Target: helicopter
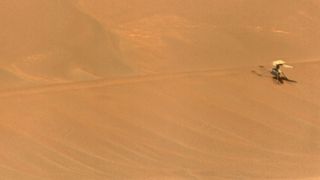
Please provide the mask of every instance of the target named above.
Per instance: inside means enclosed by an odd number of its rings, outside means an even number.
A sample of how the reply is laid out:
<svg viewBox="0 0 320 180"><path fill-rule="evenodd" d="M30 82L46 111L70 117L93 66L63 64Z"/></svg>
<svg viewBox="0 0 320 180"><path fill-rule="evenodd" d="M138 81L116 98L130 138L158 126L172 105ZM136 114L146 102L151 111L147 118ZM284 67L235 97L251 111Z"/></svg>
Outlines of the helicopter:
<svg viewBox="0 0 320 180"><path fill-rule="evenodd" d="M280 60L273 61L273 67L270 73L272 74L274 79L276 79L279 83L283 84L283 82L284 80L291 81L281 69L281 67L288 68L293 68L293 66L287 65L285 61L281 60Z"/></svg>
<svg viewBox="0 0 320 180"><path fill-rule="evenodd" d="M287 76L282 70L281 68L283 67L286 68L293 68L293 66L286 64L286 62L282 60L276 60L272 62L272 64L273 66L271 70L266 69L265 66L261 65L259 66L260 70L260 72L263 71L262 73L257 72L256 70L251 71L259 76L265 76L265 73L269 73L271 74L273 79L279 84L283 84L285 80L286 81L289 82L296 83L297 81L290 79Z"/></svg>

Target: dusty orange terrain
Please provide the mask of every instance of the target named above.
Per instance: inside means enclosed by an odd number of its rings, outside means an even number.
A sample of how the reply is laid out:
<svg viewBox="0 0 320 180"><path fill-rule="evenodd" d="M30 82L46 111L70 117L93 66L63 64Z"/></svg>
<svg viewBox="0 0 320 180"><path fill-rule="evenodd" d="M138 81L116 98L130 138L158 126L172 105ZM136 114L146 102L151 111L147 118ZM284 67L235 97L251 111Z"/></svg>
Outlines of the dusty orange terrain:
<svg viewBox="0 0 320 180"><path fill-rule="evenodd" d="M136 179L148 180L217 179L272 179L281 180L306 179L311 180L320 179L320 48L320 3L316 0L299 1L295 0L270 1L240 0L215 1L209 0L119 0L1 0L0 8L0 179L13 180L73 180ZM296 68L285 71L296 83L286 81L281 85L276 83L269 72L272 60L283 59Z"/></svg>

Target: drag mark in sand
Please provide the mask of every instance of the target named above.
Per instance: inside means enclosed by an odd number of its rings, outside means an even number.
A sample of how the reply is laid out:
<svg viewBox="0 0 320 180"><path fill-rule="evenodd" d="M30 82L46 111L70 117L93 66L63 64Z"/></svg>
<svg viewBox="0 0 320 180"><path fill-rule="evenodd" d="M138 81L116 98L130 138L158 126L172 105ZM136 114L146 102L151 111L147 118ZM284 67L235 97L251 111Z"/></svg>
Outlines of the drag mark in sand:
<svg viewBox="0 0 320 180"><path fill-rule="evenodd" d="M113 86L125 84L129 84L145 82L162 80L166 79L170 79L183 78L193 76L221 76L238 73L235 69L224 70L214 69L216 70L209 69L205 70L191 71L182 72L178 72L158 74L139 75L127 77L120 78L116 78L111 80L102 79L89 81L76 82L47 85L39 87L33 87L21 89L8 89L0 91L0 97L5 97L17 95L25 95L42 93L51 92L57 92L69 90L76 90L92 88L96 88L108 86Z"/></svg>

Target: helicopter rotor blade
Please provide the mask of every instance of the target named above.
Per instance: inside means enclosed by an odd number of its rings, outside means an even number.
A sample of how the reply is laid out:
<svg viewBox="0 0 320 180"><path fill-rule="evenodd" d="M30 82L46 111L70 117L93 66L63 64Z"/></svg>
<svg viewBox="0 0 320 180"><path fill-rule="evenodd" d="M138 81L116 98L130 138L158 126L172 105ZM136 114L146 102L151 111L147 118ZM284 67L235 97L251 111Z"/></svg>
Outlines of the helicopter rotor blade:
<svg viewBox="0 0 320 180"><path fill-rule="evenodd" d="M283 67L288 68L292 68L294 67L286 64L284 64Z"/></svg>

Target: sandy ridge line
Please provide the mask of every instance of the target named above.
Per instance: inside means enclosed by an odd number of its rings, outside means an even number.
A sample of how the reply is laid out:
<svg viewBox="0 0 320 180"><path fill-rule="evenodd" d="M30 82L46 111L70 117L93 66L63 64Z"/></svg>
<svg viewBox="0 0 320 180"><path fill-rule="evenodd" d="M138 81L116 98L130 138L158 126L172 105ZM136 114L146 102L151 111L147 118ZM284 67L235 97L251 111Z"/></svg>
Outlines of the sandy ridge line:
<svg viewBox="0 0 320 180"><path fill-rule="evenodd" d="M94 80L62 83L49 84L41 86L36 87L27 87L19 89L18 88L14 89L6 89L0 90L0 98L4 97L8 97L16 95L25 95L42 93L51 92L57 92L69 90L76 90L92 88L97 88L107 86L111 86L136 83L156 81L167 79L180 78L191 76L221 76L239 73L248 71L254 66L241 66L243 67L221 68L209 69L205 69L190 71L164 73L146 74L129 76L117 77L106 78ZM319 63L320 60L316 59L309 60L305 60L292 62L291 64L312 63Z"/></svg>
<svg viewBox="0 0 320 180"><path fill-rule="evenodd" d="M239 68L234 68L230 69L209 69L193 71L177 72L158 74L150 74L129 76L119 77L115 77L111 79L106 79L108 78L87 81L83 81L73 82L66 83L52 84L36 87L30 87L18 89L8 89L0 90L0 98L5 97L17 95L25 95L42 93L51 92L56 92L70 90L76 90L92 88L97 88L101 87L128 84L155 81L167 79L174 79L187 77L192 76L222 76L237 73L236 69Z"/></svg>

